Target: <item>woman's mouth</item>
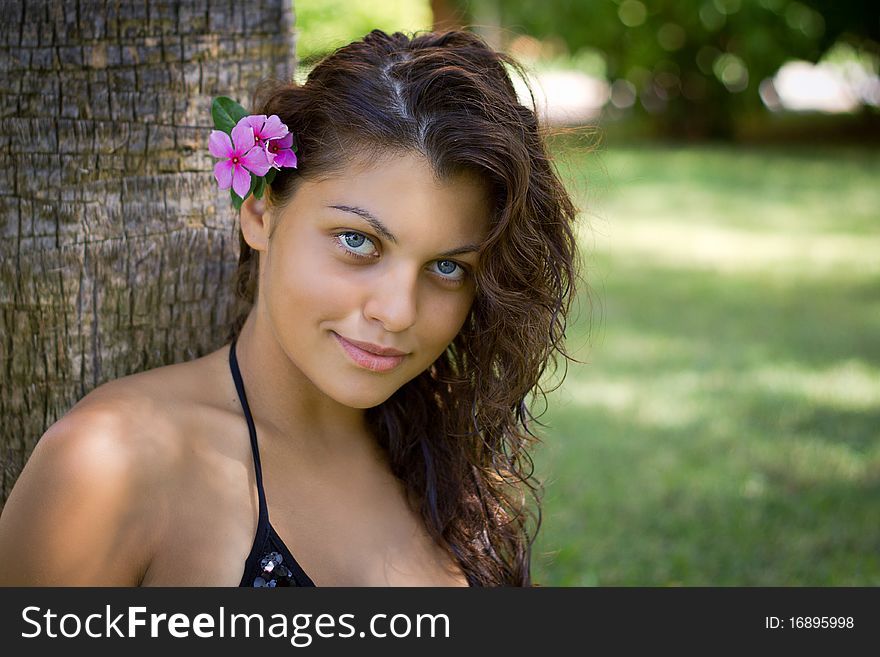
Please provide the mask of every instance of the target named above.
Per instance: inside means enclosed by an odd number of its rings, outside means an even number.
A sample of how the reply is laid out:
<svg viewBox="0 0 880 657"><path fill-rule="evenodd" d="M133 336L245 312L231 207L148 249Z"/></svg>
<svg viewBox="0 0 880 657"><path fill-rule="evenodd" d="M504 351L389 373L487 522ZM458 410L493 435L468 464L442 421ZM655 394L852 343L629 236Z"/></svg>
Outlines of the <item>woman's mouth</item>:
<svg viewBox="0 0 880 657"><path fill-rule="evenodd" d="M386 372L395 368L405 359L406 355L380 355L366 350L357 346L333 331L332 333L334 337L352 361L357 365L366 369L377 372Z"/></svg>

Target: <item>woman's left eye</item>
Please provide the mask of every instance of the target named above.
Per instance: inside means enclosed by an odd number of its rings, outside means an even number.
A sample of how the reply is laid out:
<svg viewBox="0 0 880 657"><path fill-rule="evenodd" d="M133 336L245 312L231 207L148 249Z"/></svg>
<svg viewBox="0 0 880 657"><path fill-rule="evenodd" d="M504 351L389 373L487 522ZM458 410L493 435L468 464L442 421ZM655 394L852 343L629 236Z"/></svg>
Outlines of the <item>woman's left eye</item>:
<svg viewBox="0 0 880 657"><path fill-rule="evenodd" d="M375 246L371 240L361 233L351 232L338 233L335 237L338 243L342 249L356 256L367 258L373 257L376 250ZM366 252L361 250L364 246L368 247Z"/></svg>
<svg viewBox="0 0 880 657"><path fill-rule="evenodd" d="M453 261L449 260L441 260L436 262L437 270L443 277L455 282L463 280L466 274L465 268Z"/></svg>

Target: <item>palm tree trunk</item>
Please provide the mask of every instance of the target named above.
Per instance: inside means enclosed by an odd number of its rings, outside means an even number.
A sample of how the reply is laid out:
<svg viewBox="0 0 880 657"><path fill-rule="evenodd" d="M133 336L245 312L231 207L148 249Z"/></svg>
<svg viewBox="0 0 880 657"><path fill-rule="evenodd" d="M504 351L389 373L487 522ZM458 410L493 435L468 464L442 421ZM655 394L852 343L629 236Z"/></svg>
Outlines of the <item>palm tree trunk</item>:
<svg viewBox="0 0 880 657"><path fill-rule="evenodd" d="M294 69L293 0L153 0L149 3L137 0L6 0L0 36L0 258L0 507L39 437L84 394L104 381L164 364L194 358L223 344L231 306L231 277L237 262L236 218L227 193L217 190L207 149L212 96L227 94L248 107L255 82L264 77L292 78Z"/></svg>

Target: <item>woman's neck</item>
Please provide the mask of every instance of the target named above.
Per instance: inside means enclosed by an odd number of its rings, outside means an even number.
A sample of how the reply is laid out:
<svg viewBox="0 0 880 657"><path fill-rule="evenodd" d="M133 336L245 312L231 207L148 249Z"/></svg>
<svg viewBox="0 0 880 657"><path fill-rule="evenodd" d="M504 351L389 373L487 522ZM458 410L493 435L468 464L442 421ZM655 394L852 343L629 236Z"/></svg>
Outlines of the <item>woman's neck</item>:
<svg viewBox="0 0 880 657"><path fill-rule="evenodd" d="M272 330L255 310L248 316L236 342L236 355L244 383L249 407L254 418L296 451L298 459L310 455L321 461L341 453L350 455L364 449L374 453L378 447L366 424L365 410L342 405L317 388L290 359L276 339ZM277 445L287 453L286 446Z"/></svg>

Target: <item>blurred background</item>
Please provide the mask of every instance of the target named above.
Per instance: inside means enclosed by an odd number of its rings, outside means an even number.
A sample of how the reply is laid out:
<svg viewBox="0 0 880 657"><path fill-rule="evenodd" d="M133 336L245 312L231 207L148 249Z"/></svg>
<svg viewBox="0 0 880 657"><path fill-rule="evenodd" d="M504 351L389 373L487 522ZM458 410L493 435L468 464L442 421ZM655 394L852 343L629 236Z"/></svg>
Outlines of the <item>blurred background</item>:
<svg viewBox="0 0 880 657"><path fill-rule="evenodd" d="M539 114L558 133L549 140L557 166L581 211L580 233L585 281L567 338L575 358L561 387L549 396L536 464L546 489L542 524L533 559L533 578L542 585L750 586L755 585L880 585L880 184L880 15L876 3L854 0L296 0L295 7L300 78L326 52L378 28L389 32L467 26L526 65Z"/></svg>

